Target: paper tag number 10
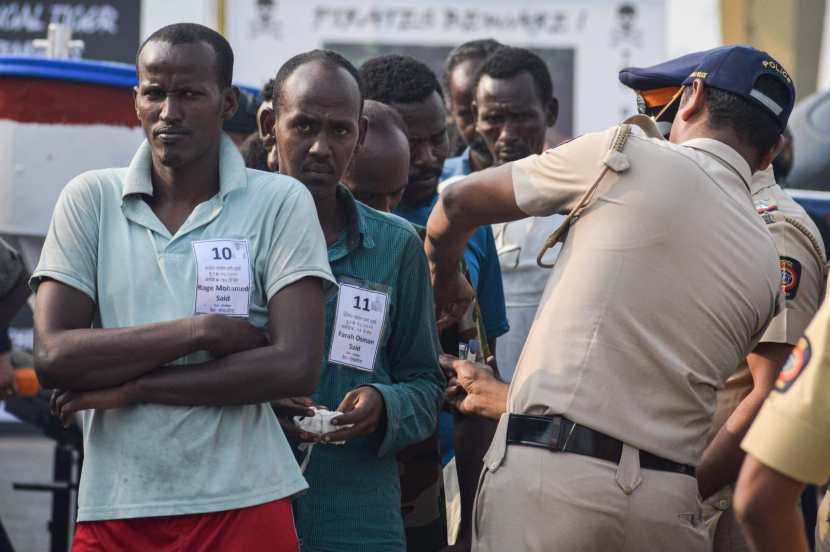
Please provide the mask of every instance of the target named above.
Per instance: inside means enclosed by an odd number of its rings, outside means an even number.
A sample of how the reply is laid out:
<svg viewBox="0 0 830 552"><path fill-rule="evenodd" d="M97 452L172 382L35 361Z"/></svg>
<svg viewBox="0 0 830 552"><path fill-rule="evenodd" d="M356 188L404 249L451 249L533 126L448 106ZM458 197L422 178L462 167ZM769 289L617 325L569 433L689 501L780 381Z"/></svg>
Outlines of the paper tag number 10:
<svg viewBox="0 0 830 552"><path fill-rule="evenodd" d="M232 250L228 247L222 247L221 250L221 258L220 255L220 248L212 248L213 256L213 260L223 260L221 259L230 260L232 257Z"/></svg>

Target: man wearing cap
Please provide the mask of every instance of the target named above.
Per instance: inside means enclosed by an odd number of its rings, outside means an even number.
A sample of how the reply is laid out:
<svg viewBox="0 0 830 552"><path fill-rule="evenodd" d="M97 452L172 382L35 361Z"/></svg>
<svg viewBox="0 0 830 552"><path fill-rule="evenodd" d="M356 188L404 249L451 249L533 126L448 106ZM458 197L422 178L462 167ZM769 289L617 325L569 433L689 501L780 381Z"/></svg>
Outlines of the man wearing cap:
<svg viewBox="0 0 830 552"><path fill-rule="evenodd" d="M472 175L447 190L429 220L427 248L441 317L451 319L463 309L470 292L455 267L467 236L478 225L567 212L565 239L510 388L496 434L487 455L476 502L474 549L484 551L516 548L560 550L708 550L695 476L710 426L716 392L755 345L781 307L780 276L774 243L754 208L750 193L751 174L767 168L778 149L795 96L790 78L769 55L744 45L708 55L686 80L669 142L661 139L655 125L623 126L583 136L544 153ZM458 401L462 410L498 413L497 395L504 391L482 377L470 378L471 364L443 359L466 394Z"/></svg>
<svg viewBox="0 0 830 552"><path fill-rule="evenodd" d="M811 217L776 183L771 166L754 174L750 184L754 204L774 239L779 256L782 292L785 299L784 308L775 318L752 353L742 361L736 372L719 392L709 443L697 471L701 495L705 498L704 515L711 532L715 551L747 550L746 545L731 508L733 486L744 457L739 445L766 397L772 388L781 366L804 331L818 308L824 293L826 256L823 241ZM622 83L638 92L638 107L642 113L659 116L658 125L670 125L677 111L676 105L668 105L687 75L693 70L710 51L694 53L650 67L622 69L619 76Z"/></svg>
<svg viewBox="0 0 830 552"><path fill-rule="evenodd" d="M830 304L826 301L795 348L742 444L747 455L738 480L734 501L737 516L753 549L759 552L788 551L808 551L803 522L796 507L806 484L823 484L830 476L830 452L828 448L830 429L830 402L827 397L830 386L830 366L827 361L828 333L830 326ZM816 530L816 552L827 552L830 548L827 519L828 493L823 501Z"/></svg>

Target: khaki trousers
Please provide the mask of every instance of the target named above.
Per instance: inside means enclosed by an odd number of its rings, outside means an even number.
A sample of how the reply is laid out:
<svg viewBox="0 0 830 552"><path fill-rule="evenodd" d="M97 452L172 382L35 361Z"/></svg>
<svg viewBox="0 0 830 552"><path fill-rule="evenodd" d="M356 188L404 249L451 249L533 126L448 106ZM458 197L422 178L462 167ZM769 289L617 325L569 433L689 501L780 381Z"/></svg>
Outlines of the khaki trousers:
<svg viewBox="0 0 830 552"><path fill-rule="evenodd" d="M543 552L618 552L680 551L687 552L707 552L709 548L708 534L703 523L696 479L681 474L639 469L639 450L626 445L619 465L590 457L568 453L555 453L539 448L505 444L507 418L504 414L485 459L475 506L473 548L474 552L536 551Z"/></svg>
<svg viewBox="0 0 830 552"><path fill-rule="evenodd" d="M734 487L729 485L706 500L703 505L703 512L704 520L710 534L713 552L752 552L744 537L740 526L735 516L732 506Z"/></svg>

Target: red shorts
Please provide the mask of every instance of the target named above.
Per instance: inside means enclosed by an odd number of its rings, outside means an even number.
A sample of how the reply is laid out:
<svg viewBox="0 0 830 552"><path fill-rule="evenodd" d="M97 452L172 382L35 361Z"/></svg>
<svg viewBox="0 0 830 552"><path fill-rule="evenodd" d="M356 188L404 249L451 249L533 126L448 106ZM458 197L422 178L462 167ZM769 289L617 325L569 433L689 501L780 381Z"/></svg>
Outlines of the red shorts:
<svg viewBox="0 0 830 552"><path fill-rule="evenodd" d="M298 552L299 548L290 499L287 498L247 508L210 513L175 516L81 522L77 524L71 552L116 552L127 551L146 552L150 551L171 552Z"/></svg>

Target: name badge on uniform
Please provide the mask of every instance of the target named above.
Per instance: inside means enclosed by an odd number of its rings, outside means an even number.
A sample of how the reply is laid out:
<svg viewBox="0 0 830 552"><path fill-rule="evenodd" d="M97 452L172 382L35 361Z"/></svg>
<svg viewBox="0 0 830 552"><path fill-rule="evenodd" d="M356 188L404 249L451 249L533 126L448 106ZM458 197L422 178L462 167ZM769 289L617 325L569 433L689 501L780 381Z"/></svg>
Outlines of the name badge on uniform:
<svg viewBox="0 0 830 552"><path fill-rule="evenodd" d="M382 287L372 285L373 289L366 288L366 283L353 280L342 279L339 286L336 313L328 362L339 364L366 371L372 372L383 333L389 306L389 298L388 287L385 292Z"/></svg>
<svg viewBox="0 0 830 552"><path fill-rule="evenodd" d="M248 317L251 287L251 272L248 241L243 239L220 239L218 240L204 240L192 242L196 264L196 285L195 314L220 314L229 316Z"/></svg>

